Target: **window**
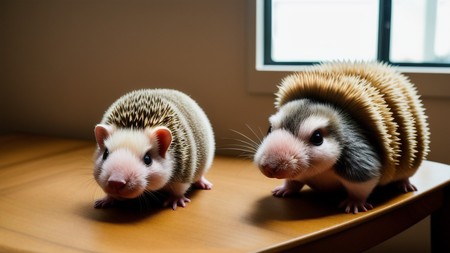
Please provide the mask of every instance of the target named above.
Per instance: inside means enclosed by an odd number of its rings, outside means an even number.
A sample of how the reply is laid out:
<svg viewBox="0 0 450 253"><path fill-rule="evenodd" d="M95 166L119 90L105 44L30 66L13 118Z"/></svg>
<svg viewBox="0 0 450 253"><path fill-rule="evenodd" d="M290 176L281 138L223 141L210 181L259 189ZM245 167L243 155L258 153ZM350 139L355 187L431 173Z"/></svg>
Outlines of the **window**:
<svg viewBox="0 0 450 253"><path fill-rule="evenodd" d="M436 67L448 70L450 66L450 0L263 0L263 7L263 65L305 65L324 61L337 60L378 60L401 66L424 67Z"/></svg>

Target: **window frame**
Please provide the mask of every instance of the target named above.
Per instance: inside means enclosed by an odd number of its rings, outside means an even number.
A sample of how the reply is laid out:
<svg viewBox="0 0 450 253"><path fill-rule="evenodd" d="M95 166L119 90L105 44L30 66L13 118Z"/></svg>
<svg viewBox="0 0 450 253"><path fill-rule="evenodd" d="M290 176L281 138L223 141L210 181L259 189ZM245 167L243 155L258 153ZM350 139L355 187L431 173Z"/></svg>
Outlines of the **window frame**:
<svg viewBox="0 0 450 253"><path fill-rule="evenodd" d="M264 66L262 56L263 15L262 14L263 0L247 0L246 21L247 32L246 39L245 66L246 91L253 96L261 96L266 98L268 105L272 107L273 95L277 90L277 86L283 78L297 71L303 70L309 66L292 66L268 65ZM405 74L415 85L423 98L437 98L440 102L450 98L450 91L449 78L450 68L396 67L397 70Z"/></svg>
<svg viewBox="0 0 450 253"><path fill-rule="evenodd" d="M377 58L378 61L389 63L389 64L401 67L408 72L420 72L443 73L450 73L450 63L433 63L427 62L421 63L399 62L394 62L390 60L390 38L391 30L390 26L391 18L392 0L379 0L379 14ZM281 70L289 70L296 69L296 67L306 66L319 63L319 61L315 62L274 61L271 56L272 52L272 0L262 0L262 5L259 10L263 18L258 21L262 23L262 41L262 58L262 66L258 66L262 69Z"/></svg>

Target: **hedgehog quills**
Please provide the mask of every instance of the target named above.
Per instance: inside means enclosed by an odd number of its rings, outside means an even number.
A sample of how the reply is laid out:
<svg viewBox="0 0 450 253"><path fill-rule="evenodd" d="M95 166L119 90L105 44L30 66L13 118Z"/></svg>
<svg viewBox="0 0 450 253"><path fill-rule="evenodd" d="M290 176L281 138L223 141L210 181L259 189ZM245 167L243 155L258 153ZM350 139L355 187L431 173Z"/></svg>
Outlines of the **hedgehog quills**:
<svg viewBox="0 0 450 253"><path fill-rule="evenodd" d="M412 176L416 171L429 152L430 134L425 110L415 87L406 77L387 64L377 63L363 63L333 62L313 66L304 71L293 74L283 79L276 94L275 104L277 108L295 99L306 98L335 105L348 112L368 133L372 142L379 151L383 167L380 184L384 184Z"/></svg>

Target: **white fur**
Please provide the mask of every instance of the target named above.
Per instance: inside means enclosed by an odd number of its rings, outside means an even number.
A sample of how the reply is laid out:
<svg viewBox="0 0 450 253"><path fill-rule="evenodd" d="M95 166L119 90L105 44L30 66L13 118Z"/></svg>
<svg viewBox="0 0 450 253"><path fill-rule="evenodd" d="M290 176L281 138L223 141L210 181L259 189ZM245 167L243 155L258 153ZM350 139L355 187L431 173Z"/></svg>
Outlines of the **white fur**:
<svg viewBox="0 0 450 253"><path fill-rule="evenodd" d="M300 139L307 141L311 136L313 132L320 129L324 131L327 126L329 125L329 121L327 118L318 116L311 116L304 120L301 124L298 130L298 135Z"/></svg>
<svg viewBox="0 0 450 253"><path fill-rule="evenodd" d="M303 169L308 167L309 163L309 155L305 146L302 142L297 139L289 132L285 130L280 129L273 132L265 138L255 155L254 160L255 163L266 176L280 178L295 177L300 173L304 173Z"/></svg>
<svg viewBox="0 0 450 253"><path fill-rule="evenodd" d="M379 178L377 177L365 182L359 182L355 183L344 180L341 178L339 178L341 182L347 190L348 196L351 199L356 200L361 202L365 202L370 194L379 182Z"/></svg>
<svg viewBox="0 0 450 253"><path fill-rule="evenodd" d="M151 149L155 143L150 142L149 134L149 130L143 131L134 130L128 129L118 129L108 138L105 141L105 146L109 148L110 153L118 149L128 149L134 154L139 156L144 155L146 151Z"/></svg>
<svg viewBox="0 0 450 253"><path fill-rule="evenodd" d="M332 168L340 154L340 145L333 137L329 135L325 129L329 122L325 117L311 116L303 121L298 132L298 136L295 136L287 130L279 129L274 130L263 140L254 157L254 162L266 176L300 180L309 178L321 173ZM309 140L313 132L320 128L324 134L323 145L317 146L310 144ZM269 118L272 124L279 124L280 117L284 114L282 111Z"/></svg>
<svg viewBox="0 0 450 253"><path fill-rule="evenodd" d="M158 153L156 139L151 137L151 129L141 130L119 129L112 133L105 141L105 146L109 151L109 156L103 163L103 153L99 150L96 161L96 180L106 193L118 199L129 198L134 198L140 195L146 190L150 191L159 190L167 184L172 175L172 160L170 156L163 159ZM124 180L127 184L126 188L121 192L116 192L108 187L108 181L112 179L115 180ZM149 151L152 158L152 163L149 167L143 163L143 157Z"/></svg>
<svg viewBox="0 0 450 253"><path fill-rule="evenodd" d="M269 120L270 124L273 129L279 129L281 125L281 120L284 116L284 111L279 111L279 112L269 117Z"/></svg>

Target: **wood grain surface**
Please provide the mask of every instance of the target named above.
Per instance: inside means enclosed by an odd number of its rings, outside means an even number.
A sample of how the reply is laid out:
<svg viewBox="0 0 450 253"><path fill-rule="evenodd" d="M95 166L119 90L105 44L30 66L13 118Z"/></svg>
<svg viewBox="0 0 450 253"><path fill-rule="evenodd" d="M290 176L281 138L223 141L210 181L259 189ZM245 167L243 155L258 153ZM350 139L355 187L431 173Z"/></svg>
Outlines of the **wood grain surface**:
<svg viewBox="0 0 450 253"><path fill-rule="evenodd" d="M175 211L161 207L160 193L150 196L144 200L125 202L117 208L100 210L93 208L94 201L104 195L92 177L94 142L27 135L0 136L0 252L230 252L277 252L283 250L299 250L319 252L357 252L373 246L398 233L438 210L448 206L448 192L450 181L450 166L433 162L426 161L411 180L419 190L412 193L400 194L390 188L377 189L370 199L376 208L368 212L356 214L346 214L336 207L344 194L320 193L305 189L296 196L282 199L271 196L271 190L282 181L264 177L250 161L227 157L216 157L212 168L206 176L214 185L212 190L193 190L189 194L192 201L184 208L179 208ZM446 226L434 226L439 229L433 232L436 238L449 231L440 231ZM448 216L441 212L439 218L448 220ZM446 246L441 240L436 239L433 243ZM342 244L343 240L353 240L349 243Z"/></svg>

